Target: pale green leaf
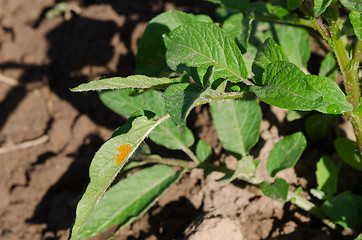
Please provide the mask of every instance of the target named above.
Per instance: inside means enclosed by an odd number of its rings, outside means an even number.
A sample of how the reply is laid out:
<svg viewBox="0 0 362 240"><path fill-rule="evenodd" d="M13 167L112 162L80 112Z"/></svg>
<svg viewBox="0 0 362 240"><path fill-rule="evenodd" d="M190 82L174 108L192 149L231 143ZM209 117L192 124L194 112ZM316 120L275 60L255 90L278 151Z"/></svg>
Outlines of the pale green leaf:
<svg viewBox="0 0 362 240"><path fill-rule="evenodd" d="M316 17L322 14L327 8L327 7L331 4L332 0L314 0L313 11L315 17Z"/></svg>
<svg viewBox="0 0 362 240"><path fill-rule="evenodd" d="M89 172L90 182L86 190L77 206L76 215L76 220L72 230L71 239L76 239L79 235L83 228L85 223L96 205L110 185L118 173L127 162L129 158L137 148L155 127L165 119L161 118L158 120L153 120L146 116L150 113L144 112L146 115L135 115L129 119L126 125L116 130L117 133L104 143L96 153L89 168ZM125 145L131 147L124 152L120 151L118 148ZM122 158L120 163L117 163L118 157L122 154Z"/></svg>
<svg viewBox="0 0 362 240"><path fill-rule="evenodd" d="M319 73L320 76L323 76L331 78L334 82L336 80L338 72L338 67L335 59L332 53L329 52L325 57L322 62L320 66Z"/></svg>
<svg viewBox="0 0 362 240"><path fill-rule="evenodd" d="M136 73L150 76L167 75L173 72L168 67L166 63L166 49L162 37L163 34L168 34L172 30L181 25L198 21L212 22L211 18L205 15L197 15L189 14L179 11L174 10L166 12L160 14L154 18L149 22L141 39L139 43L138 48L136 62Z"/></svg>
<svg viewBox="0 0 362 240"><path fill-rule="evenodd" d="M252 66L252 70L255 76L255 82L261 85L262 77L264 70L267 66L269 64L273 62L282 61L288 61L288 59L279 45L271 38L267 38L258 50L256 54L255 59Z"/></svg>
<svg viewBox="0 0 362 240"><path fill-rule="evenodd" d="M260 189L262 190L263 194L273 199L278 201L285 202L287 198L288 195L289 185L285 180L280 178L276 178L274 183L264 182L263 181L260 185Z"/></svg>
<svg viewBox="0 0 362 240"><path fill-rule="evenodd" d="M307 142L304 136L300 131L289 136L287 136L283 139L276 143L270 154L268 158L267 165L267 170L270 176L274 177L279 171L293 167L294 167L297 162L301 156L303 152L306 147Z"/></svg>
<svg viewBox="0 0 362 240"><path fill-rule="evenodd" d="M362 0L341 0L339 1L343 4L342 5L351 10L360 11L361 13L362 9Z"/></svg>
<svg viewBox="0 0 362 240"><path fill-rule="evenodd" d="M196 155L198 159L200 162L201 163L208 161L212 154L212 149L210 145L206 142L202 140L199 140L196 146Z"/></svg>
<svg viewBox="0 0 362 240"><path fill-rule="evenodd" d="M170 32L168 36L164 35L164 41L167 49L166 58L168 66L172 69L179 72L190 71L190 67L196 67L199 69L204 69L204 73L208 67L212 65L215 67L214 79L222 78L226 78L231 81L237 82L241 81L248 82L247 77L247 71L240 51L235 42L220 28L214 24L201 22L194 22L196 23L183 25Z"/></svg>
<svg viewBox="0 0 362 240"><path fill-rule="evenodd" d="M362 208L361 200L357 199L360 197L353 194L349 191L343 192L329 199L323 203L321 208L326 215L333 221L345 228L350 228L352 229L362 222L361 214Z"/></svg>
<svg viewBox="0 0 362 240"><path fill-rule="evenodd" d="M362 11L351 11L349 15L349 18L351 23L353 27L354 32L358 40L362 40ZM361 4L362 6L362 3Z"/></svg>
<svg viewBox="0 0 362 240"><path fill-rule="evenodd" d="M76 92L96 90L118 89L133 88L137 88L146 89L150 88L162 90L166 89L169 85L177 81L176 79L148 77L143 75L133 75L128 77L122 78L124 77L118 77L102 79L82 84L76 87L71 89L71 91Z"/></svg>
<svg viewBox="0 0 362 240"><path fill-rule="evenodd" d="M216 132L225 150L232 154L239 159L243 156L247 155L252 147L256 144L259 138L259 133L262 116L259 104L254 100L225 100L227 101L214 102L210 104L213 121L215 126Z"/></svg>
<svg viewBox="0 0 362 240"><path fill-rule="evenodd" d="M180 174L172 169L164 165L156 165L139 171L119 182L110 189L99 202L89 217L81 232L79 234L75 239L90 238L97 234L105 231L109 228L117 225L120 230L147 211L171 185L176 182Z"/></svg>
<svg viewBox="0 0 362 240"><path fill-rule="evenodd" d="M360 171L362 171L362 159L359 153L358 147L357 143L348 139L344 138L337 138L334 142L334 146L338 154L341 158L344 161L354 168Z"/></svg>
<svg viewBox="0 0 362 240"><path fill-rule="evenodd" d="M324 192L328 195L332 195L337 191L338 177L338 170L331 159L327 157L322 157L317 163L316 176L318 187L318 189L323 191Z"/></svg>
<svg viewBox="0 0 362 240"><path fill-rule="evenodd" d="M362 233L358 235L354 240L362 240Z"/></svg>
<svg viewBox="0 0 362 240"><path fill-rule="evenodd" d="M222 178L218 180L219 182L228 183L238 178L240 179L247 178L247 179L254 174L256 167L259 164L253 161L253 157L249 155L243 157L239 160L238 161L236 169L233 173L229 174L225 174Z"/></svg>

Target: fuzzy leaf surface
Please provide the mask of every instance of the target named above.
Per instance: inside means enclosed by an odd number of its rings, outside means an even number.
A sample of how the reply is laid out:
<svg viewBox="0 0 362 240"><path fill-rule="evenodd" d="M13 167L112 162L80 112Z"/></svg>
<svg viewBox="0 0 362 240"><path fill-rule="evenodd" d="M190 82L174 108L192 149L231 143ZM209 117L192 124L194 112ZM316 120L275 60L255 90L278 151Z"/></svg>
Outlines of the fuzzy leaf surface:
<svg viewBox="0 0 362 240"><path fill-rule="evenodd" d="M351 11L349 15L349 18L351 23L353 27L354 32L359 41L360 40L362 39L362 11ZM361 4L362 6L362 3Z"/></svg>
<svg viewBox="0 0 362 240"><path fill-rule="evenodd" d="M362 0L340 0L341 4L345 7L353 11L353 10L362 12Z"/></svg>
<svg viewBox="0 0 362 240"><path fill-rule="evenodd" d="M118 77L102 79L82 84L70 90L76 92L86 91L101 90L114 89L137 88L146 89L150 88L164 90L168 86L176 81L176 79L162 78L149 77L142 75L135 75L127 77L123 78L124 77Z"/></svg>
<svg viewBox="0 0 362 240"><path fill-rule="evenodd" d="M267 165L267 170L270 176L274 177L279 171L293 167L294 167L297 162L301 156L303 152L306 147L307 142L304 136L300 131L289 136L287 136L283 139L276 143L270 154L268 158Z"/></svg>
<svg viewBox="0 0 362 240"><path fill-rule="evenodd" d="M136 73L150 76L167 75L172 72L168 67L166 61L166 49L162 37L163 34L168 34L172 30L183 24L199 21L212 22L211 18L205 15L198 15L188 14L180 11L172 10L161 14L152 19L148 24L142 37L139 43L138 48L136 60Z"/></svg>
<svg viewBox="0 0 362 240"><path fill-rule="evenodd" d="M263 194L273 199L278 201L285 202L287 198L289 188L289 184L283 179L279 178L276 178L274 183L264 182L263 181L260 185L260 189L262 190Z"/></svg>
<svg viewBox="0 0 362 240"><path fill-rule="evenodd" d="M183 25L170 32L168 36L164 35L164 41L167 49L166 56L167 64L172 70L180 72L188 71L189 73L191 67L202 69L206 72L207 68L212 65L215 67L214 79L225 78L233 82L246 81L247 75L247 70L240 51L235 42L220 28L214 24L211 23L195 22L196 23Z"/></svg>
<svg viewBox="0 0 362 240"><path fill-rule="evenodd" d="M216 132L225 150L239 159L243 156L247 155L251 149L257 142L259 138L259 133L262 116L259 104L254 100L227 100L225 101L214 102L210 104L213 121L215 126Z"/></svg>
<svg viewBox="0 0 362 240"><path fill-rule="evenodd" d="M331 0L314 0L313 12L315 17L316 17L322 14L330 4L333 1Z"/></svg>
<svg viewBox="0 0 362 240"><path fill-rule="evenodd" d="M150 112L144 112L145 115L132 116L125 125L116 130L117 134L114 134L110 139L106 141L96 153L89 168L89 173L90 181L85 192L82 197L77 206L76 215L76 220L72 230L71 239L77 239L94 208L116 176L137 148L154 128L161 123L161 120L154 120L147 116ZM130 147L130 151L120 164L116 163L117 156L121 153L116 149L119 147L128 143Z"/></svg>
<svg viewBox="0 0 362 240"><path fill-rule="evenodd" d="M104 196L99 202L85 224L83 229L75 239L90 238L97 234L105 231L110 227L118 225L122 228L139 217L153 205L158 199L172 184L176 182L180 174L172 169L164 165L154 165L154 166L141 170L135 173L114 185L110 190L106 192Z"/></svg>

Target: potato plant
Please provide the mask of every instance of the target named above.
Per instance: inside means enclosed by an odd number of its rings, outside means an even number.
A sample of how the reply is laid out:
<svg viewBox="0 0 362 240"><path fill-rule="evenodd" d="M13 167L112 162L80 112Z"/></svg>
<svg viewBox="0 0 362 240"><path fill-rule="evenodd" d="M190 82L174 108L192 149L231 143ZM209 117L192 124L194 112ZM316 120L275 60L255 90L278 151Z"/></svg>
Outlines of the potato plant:
<svg viewBox="0 0 362 240"><path fill-rule="evenodd" d="M319 218L332 229L350 229L356 237L362 222L362 211L361 196L350 191L339 192L337 188L339 168L343 161L358 171L362 170L361 152L362 148L362 116L361 95L358 74L362 44L362 0L299 0L254 2L234 0L209 0L222 6L216 10L220 22L214 22L209 16L188 14L180 11L171 11L160 14L150 21L139 44L137 59L136 76L107 78L80 85L71 91L84 91L97 90L102 101L112 110L128 119L126 125L119 127L95 154L89 170L90 182L77 207L75 223L69 239L86 239L117 225L119 230L148 210L166 190L186 172L194 168L201 168L226 173L219 181L228 182L239 179L258 186L266 196L282 202L289 201ZM327 125L335 122L336 116L343 114L352 123L357 142L342 137L335 140L334 146L342 162L337 163L328 156L323 157L317 162L316 171L317 187L310 192L322 201L318 206L300 196L302 189L291 191L287 182L277 175L280 171L294 167L307 145L306 137L301 131L285 137L275 144L267 160L267 172L275 180L271 182L255 177L259 162L249 153L258 141L262 114L259 101L289 110L287 118L292 121L312 111L306 121L306 131L312 140L325 134ZM209 104L216 131L225 151L237 159L237 168L233 170L222 166L217 166L209 159L214 150L202 139L196 143L193 134L184 123L193 107ZM308 72L307 63L311 55L309 39L310 34L326 52L317 76ZM169 149L183 151L189 159L171 159L151 154L144 141L148 136L152 141ZM134 168L141 169L122 180L114 181L120 171L124 172ZM344 79L340 87L336 82L338 69ZM340 16L338 11L343 8L349 15L347 19Z"/></svg>

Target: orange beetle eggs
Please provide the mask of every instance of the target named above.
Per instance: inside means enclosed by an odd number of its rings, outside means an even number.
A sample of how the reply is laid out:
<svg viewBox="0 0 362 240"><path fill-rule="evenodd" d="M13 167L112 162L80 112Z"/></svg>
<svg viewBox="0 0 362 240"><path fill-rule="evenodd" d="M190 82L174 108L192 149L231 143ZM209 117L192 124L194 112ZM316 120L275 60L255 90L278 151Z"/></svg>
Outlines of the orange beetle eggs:
<svg viewBox="0 0 362 240"><path fill-rule="evenodd" d="M121 164L128 155L132 150L130 144L124 144L126 145L122 145L117 149L120 153L117 155L116 160L115 158L117 164Z"/></svg>

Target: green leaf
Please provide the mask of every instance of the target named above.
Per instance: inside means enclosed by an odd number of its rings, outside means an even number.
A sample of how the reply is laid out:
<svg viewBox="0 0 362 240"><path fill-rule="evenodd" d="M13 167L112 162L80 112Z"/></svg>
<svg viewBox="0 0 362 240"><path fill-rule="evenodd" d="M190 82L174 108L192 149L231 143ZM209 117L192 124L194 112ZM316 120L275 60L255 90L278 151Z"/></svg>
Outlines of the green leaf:
<svg viewBox="0 0 362 240"><path fill-rule="evenodd" d="M353 11L353 10L362 12L362 0L340 0L341 4L345 7Z"/></svg>
<svg viewBox="0 0 362 240"><path fill-rule="evenodd" d="M334 142L334 146L338 154L341 158L344 161L354 168L360 171L362 171L362 160L360 155L359 152L357 143L348 139L344 138L337 138Z"/></svg>
<svg viewBox="0 0 362 240"><path fill-rule="evenodd" d="M183 24L199 21L212 22L211 18L205 15L197 15L189 14L179 11L173 10L161 14L152 19L148 24L142 37L139 43L138 48L136 62L136 73L150 76L167 75L172 72L168 67L166 63L166 49L162 37L163 34L168 34L172 30Z"/></svg>
<svg viewBox="0 0 362 240"><path fill-rule="evenodd" d="M250 3L250 1L248 0L241 0L243 1L237 0L207 0L209 1L227 8L234 10L246 10L248 7Z"/></svg>
<svg viewBox="0 0 362 240"><path fill-rule="evenodd" d="M327 133L328 128L330 124L334 123L336 128L338 124L338 120L334 115L318 114L314 114L310 116L309 115L305 122L305 128L307 136L313 143L317 143L317 144L324 138Z"/></svg>
<svg viewBox="0 0 362 240"><path fill-rule="evenodd" d="M205 86L202 90L195 86L188 83L181 83L172 85L166 89L164 93L165 105L167 111L170 115L172 120L175 124L175 125L179 125L184 123L189 113L198 103L204 94L210 87L210 82L213 77L214 71L214 67L210 66L207 70L206 74L205 74L203 82Z"/></svg>
<svg viewBox="0 0 362 240"><path fill-rule="evenodd" d="M200 163L207 162L211 156L212 154L212 149L210 145L206 142L202 140L199 140L196 146L196 155Z"/></svg>
<svg viewBox="0 0 362 240"><path fill-rule="evenodd" d="M262 116L259 104L254 100L225 100L227 101L214 102L210 104L213 121L215 126L216 132L225 150L232 154L239 159L243 156L247 155L252 147L256 144L259 138L259 133Z"/></svg>
<svg viewBox="0 0 362 240"><path fill-rule="evenodd" d="M279 61L288 61L288 59L281 48L272 38L268 38L268 39L264 41L260 48L259 48L252 66L252 70L255 76L255 82L261 85L262 85L262 77L264 70L267 66L268 64Z"/></svg>
<svg viewBox="0 0 362 240"><path fill-rule="evenodd" d="M284 52L290 61L296 65L301 68L305 67L310 57L311 53L310 49L309 34L305 28L288 25L280 24L276 24L274 25L279 45L281 46Z"/></svg>
<svg viewBox="0 0 362 240"><path fill-rule="evenodd" d="M323 212L333 221L345 228L350 228L352 229L362 222L361 215L361 202L356 195L352 194L350 191L340 193L336 196L329 199L323 203L322 208Z"/></svg>
<svg viewBox="0 0 362 240"><path fill-rule="evenodd" d="M356 240L362 240L362 233L358 235L357 238L353 239Z"/></svg>
<svg viewBox="0 0 362 240"><path fill-rule="evenodd" d="M157 115L162 115L166 114L164 100L162 96L162 93L154 90L149 90L139 95L133 97L128 95L124 90L116 90L114 91L104 91L100 92L100 97L104 104L112 110L120 114L125 117L129 117L132 112L143 109L154 111ZM194 138L192 133L186 126L176 127L170 118L155 128L150 135L150 139L154 142L170 149L179 150L185 150L194 143Z"/></svg>
<svg viewBox="0 0 362 240"><path fill-rule="evenodd" d="M354 32L358 40L362 40L362 11L351 11L349 15L349 18L351 23L353 27ZM362 6L362 3L361 4Z"/></svg>
<svg viewBox="0 0 362 240"><path fill-rule="evenodd" d="M331 4L332 0L314 0L313 12L315 17L316 17L322 14L330 4Z"/></svg>
<svg viewBox="0 0 362 240"><path fill-rule="evenodd" d="M300 119L305 116L305 115L309 113L308 112L304 112L292 110L288 110L286 116L286 118L288 122L292 122L292 121Z"/></svg>
<svg viewBox="0 0 362 240"><path fill-rule="evenodd" d="M287 198L288 195L289 185L285 180L280 178L276 178L274 183L264 182L263 181L260 185L260 189L262 190L263 194L273 199L278 201L285 202Z"/></svg>
<svg viewBox="0 0 362 240"><path fill-rule="evenodd" d="M338 72L338 67L336 63L336 61L332 53L328 52L326 56L323 60L320 66L319 73L320 76L323 76L331 78L334 82L336 80Z"/></svg>
<svg viewBox="0 0 362 240"><path fill-rule="evenodd" d="M91 238L97 234L105 231L112 226L117 226L121 229L136 219L149 209L170 186L177 181L180 175L179 173L164 165L156 165L139 171L119 182L110 189L99 202L89 217L81 232L75 237L73 239Z"/></svg>
<svg viewBox="0 0 362 240"><path fill-rule="evenodd" d="M316 175L318 187L318 189L323 191L324 192L328 195L332 195L337 191L338 177L338 170L331 159L327 157L322 157L317 163Z"/></svg>
<svg viewBox="0 0 362 240"><path fill-rule="evenodd" d="M243 54L246 52L248 45L251 27L251 23L253 20L253 16L248 15L250 16L244 17L244 13L239 13L231 16L227 19L224 22L222 27L225 32L235 41L241 52Z"/></svg>
<svg viewBox="0 0 362 240"><path fill-rule="evenodd" d="M217 181L224 183L228 183L238 178L243 179L245 176L248 180L252 174L254 174L256 167L259 164L253 161L253 157L249 155L243 157L239 160L238 161L236 169L232 174L227 174Z"/></svg>
<svg viewBox="0 0 362 240"><path fill-rule="evenodd" d="M124 78L122 77L118 77L102 79L82 84L70 90L76 92L86 91L99 90L114 89L137 88L146 89L150 88L162 90L166 89L169 85L175 83L176 79L147 77L143 75L135 75Z"/></svg>
<svg viewBox="0 0 362 240"><path fill-rule="evenodd" d="M128 121L126 125L116 130L117 133L104 143L96 153L93 159L89 169L90 182L86 190L77 206L76 215L76 220L72 232L71 239L75 238L79 235L83 228L85 223L96 205L103 195L118 173L126 163L132 154L154 128L164 120L164 117L157 120L150 119L150 112L141 112L137 115L132 116ZM119 146L127 146L131 148L129 149L120 150ZM119 159L120 163L117 162Z"/></svg>
<svg viewBox="0 0 362 240"><path fill-rule="evenodd" d="M279 61L268 64L263 74L262 83L263 86L253 86L249 89L255 93L258 98L267 103L282 108L304 111L311 111L322 105L322 95L317 91L306 81L304 73L293 64L285 61Z"/></svg>
<svg viewBox="0 0 362 240"><path fill-rule="evenodd" d="M288 0L287 3L288 8L292 10L294 10L298 8L302 5L303 1L304 0Z"/></svg>
<svg viewBox="0 0 362 240"><path fill-rule="evenodd" d="M211 65L215 66L215 70L214 79L225 78L231 81L236 82L242 81L247 82L247 71L241 53L236 44L223 30L214 24L209 23L195 22L196 23L183 25L170 32L169 36L163 35L165 44L167 49L166 56L168 66L172 69L179 72L188 71L190 74L190 67L196 67L199 69L203 69L206 73L206 69Z"/></svg>
<svg viewBox="0 0 362 240"><path fill-rule="evenodd" d="M276 143L270 154L268 158L267 165L267 170L270 176L274 177L279 171L293 167L294 167L297 162L301 156L303 152L306 147L306 140L304 136L300 131L289 136L287 136L283 139Z"/></svg>
<svg viewBox="0 0 362 240"><path fill-rule="evenodd" d="M339 114L347 111L351 111L352 107L346 99L346 97L337 84L328 78L314 75L306 75L292 63L280 61L271 63L267 66L263 74L263 78L261 84L264 86L253 86L249 89L254 92L261 100L272 105L282 108L304 111L316 110L328 114Z"/></svg>

